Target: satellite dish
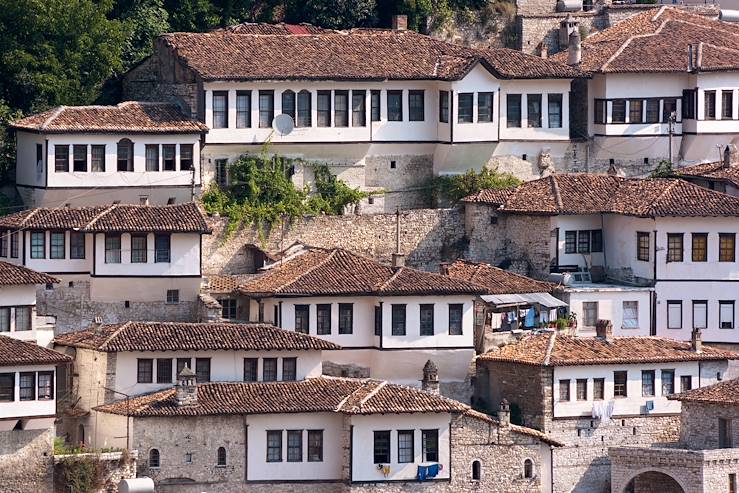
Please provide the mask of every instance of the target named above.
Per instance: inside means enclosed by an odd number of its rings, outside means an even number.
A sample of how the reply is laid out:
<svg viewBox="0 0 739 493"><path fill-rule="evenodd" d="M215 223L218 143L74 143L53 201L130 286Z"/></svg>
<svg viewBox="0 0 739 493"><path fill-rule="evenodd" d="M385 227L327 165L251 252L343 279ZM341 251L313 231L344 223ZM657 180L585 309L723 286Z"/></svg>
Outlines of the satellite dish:
<svg viewBox="0 0 739 493"><path fill-rule="evenodd" d="M283 113L275 116L272 122L272 129L276 132L281 136L285 136L290 134L294 128L294 123L293 118L289 115Z"/></svg>

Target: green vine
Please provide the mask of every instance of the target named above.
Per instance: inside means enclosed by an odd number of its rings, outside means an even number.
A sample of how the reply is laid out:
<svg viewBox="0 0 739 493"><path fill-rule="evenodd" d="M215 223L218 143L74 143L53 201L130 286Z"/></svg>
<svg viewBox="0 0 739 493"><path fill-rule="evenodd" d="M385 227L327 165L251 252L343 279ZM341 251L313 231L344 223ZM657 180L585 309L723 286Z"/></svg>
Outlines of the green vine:
<svg viewBox="0 0 739 493"><path fill-rule="evenodd" d="M63 468L63 474L65 485L71 488L71 491L82 493L89 493L97 490L103 485L105 468L102 462L97 456L92 455L90 456L66 457L61 460L59 465Z"/></svg>
<svg viewBox="0 0 739 493"><path fill-rule="evenodd" d="M479 172L469 169L466 173L459 175L451 175L437 176L431 179L428 188L435 203L447 201L455 203L467 196L485 189L503 189L515 187L523 182L509 173L501 173L493 169L484 168Z"/></svg>

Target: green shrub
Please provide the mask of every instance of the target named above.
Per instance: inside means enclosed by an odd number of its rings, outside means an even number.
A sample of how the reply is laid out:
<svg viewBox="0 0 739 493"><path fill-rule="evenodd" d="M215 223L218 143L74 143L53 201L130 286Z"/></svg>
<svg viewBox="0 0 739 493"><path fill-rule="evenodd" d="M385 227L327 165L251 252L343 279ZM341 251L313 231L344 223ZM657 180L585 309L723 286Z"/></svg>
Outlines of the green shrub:
<svg viewBox="0 0 739 493"><path fill-rule="evenodd" d="M515 187L523 182L510 173L501 173L494 169L483 168L479 173L469 169L466 173L459 175L454 175L438 176L433 178L429 187L433 196L434 202L448 200L454 203L471 194L476 193L484 189L503 189Z"/></svg>

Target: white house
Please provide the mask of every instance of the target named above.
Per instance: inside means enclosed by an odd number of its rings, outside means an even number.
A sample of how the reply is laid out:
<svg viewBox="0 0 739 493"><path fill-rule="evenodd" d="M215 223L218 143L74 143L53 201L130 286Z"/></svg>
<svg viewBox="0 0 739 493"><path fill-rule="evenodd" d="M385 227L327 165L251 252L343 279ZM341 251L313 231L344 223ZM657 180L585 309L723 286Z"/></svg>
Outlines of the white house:
<svg viewBox="0 0 739 493"><path fill-rule="evenodd" d="M58 283L57 279L49 275L31 270L22 266L0 261L0 334L21 340L35 343L41 346L48 347L54 336L54 318L39 316L36 309L36 300L37 288Z"/></svg>
<svg viewBox="0 0 739 493"><path fill-rule="evenodd" d="M611 319L617 335L653 335L688 340L693 328L702 329L705 339L710 342L737 343L735 314L737 293L736 235L738 230L739 198L677 179L630 179L594 174L555 174L546 178L526 183L504 195L480 193L466 199L468 219L472 220L476 214L494 215L498 224L472 232L476 241L488 241L492 234L510 238L500 256L526 259L535 275L548 276L566 283L565 299L577 316L578 329L591 333L599 319ZM540 235L533 241L519 229L524 226Z"/></svg>
<svg viewBox="0 0 739 493"><path fill-rule="evenodd" d="M360 29L337 31L307 26L244 24L208 33L170 33L157 38L155 54L125 75L125 97L158 100L167 95L190 105L190 112L209 127L203 148L204 184L213 181L223 186L228 185L228 163L246 153L260 153L268 142L268 151L307 161L296 168L296 183L312 181L310 162L326 162L335 174L353 186L386 192L385 197L374 197L375 210L395 210L396 205L410 207L422 201L419 188L433 175L479 169L500 156L513 156L525 176L539 176L540 155L562 161L569 147L569 82L580 73L571 67L508 49L479 49L463 47L406 30L403 19L396 19L396 30ZM273 130L274 117L289 114L295 128L287 134Z"/></svg>
<svg viewBox="0 0 739 493"><path fill-rule="evenodd" d="M468 370L474 354L474 299L486 289L470 282L405 267L391 267L342 249L309 248L277 261L262 269L261 275L240 285L237 293L250 299L249 320L271 322L286 330L306 333L340 345L344 349L330 353L324 366L324 374L330 361L332 370L330 374L372 377L417 387L420 370L429 359L439 367L443 395L457 395L461 401L469 397Z"/></svg>
<svg viewBox="0 0 739 493"><path fill-rule="evenodd" d="M203 215L195 202L165 206L117 205L75 208L65 207L55 209L39 208L20 212L0 218L0 258L12 263L50 274L61 279L61 286L55 289L52 285L38 291L40 304L43 300L45 313L57 316L58 328L63 331L88 325L96 316L108 321L172 317L168 320L190 320L195 317L201 279L201 235L210 232ZM68 296L76 296L79 303L74 311L69 309Z"/></svg>
<svg viewBox="0 0 739 493"><path fill-rule="evenodd" d="M49 207L111 204L115 201L133 204L145 203L160 204L188 202L199 192L201 181L201 138L208 130L204 125L185 116L175 104L128 101L114 106L99 106L59 107L15 121L11 125L17 137L16 185L26 207Z"/></svg>

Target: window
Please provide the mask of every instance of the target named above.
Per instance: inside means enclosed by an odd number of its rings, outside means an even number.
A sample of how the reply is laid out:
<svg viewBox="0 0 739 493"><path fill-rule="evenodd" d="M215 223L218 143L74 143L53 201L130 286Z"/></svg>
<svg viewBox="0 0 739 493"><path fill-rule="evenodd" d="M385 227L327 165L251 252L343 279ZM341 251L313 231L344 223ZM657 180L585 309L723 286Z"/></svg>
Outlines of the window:
<svg viewBox="0 0 739 493"><path fill-rule="evenodd" d="M704 120L712 120L716 118L716 91L704 91Z"/></svg>
<svg viewBox="0 0 739 493"><path fill-rule="evenodd" d="M105 263L121 263L121 234L105 234Z"/></svg>
<svg viewBox="0 0 739 493"><path fill-rule="evenodd" d="M559 401L570 401L570 379L563 379L559 381Z"/></svg>
<svg viewBox="0 0 739 493"><path fill-rule="evenodd" d="M473 93L458 93L458 123L473 123Z"/></svg>
<svg viewBox="0 0 739 493"><path fill-rule="evenodd" d="M680 392L684 392L688 391L692 389L692 376L690 375L684 375L680 376Z"/></svg>
<svg viewBox="0 0 739 493"><path fill-rule="evenodd" d="M0 257L8 257L8 240L10 235L9 231L0 230Z"/></svg>
<svg viewBox="0 0 739 493"><path fill-rule="evenodd" d="M331 91L324 91L317 91L317 127L331 127Z"/></svg>
<svg viewBox="0 0 739 493"><path fill-rule="evenodd" d="M576 253L577 235L577 231L565 231L565 254L572 254Z"/></svg>
<svg viewBox="0 0 739 493"><path fill-rule="evenodd" d="M479 481L481 478L481 464L479 460L475 460L472 464L472 480L475 481Z"/></svg>
<svg viewBox="0 0 739 493"><path fill-rule="evenodd" d="M200 383L205 382L209 382L211 373L211 358L196 358L195 364L196 382Z"/></svg>
<svg viewBox="0 0 739 493"><path fill-rule="evenodd" d="M729 493L737 493L737 477L736 473L729 473Z"/></svg>
<svg viewBox="0 0 739 493"><path fill-rule="evenodd" d="M353 334L353 303L339 303L339 334Z"/></svg>
<svg viewBox="0 0 739 493"><path fill-rule="evenodd" d="M387 115L388 121L403 121L402 100L402 90L387 90Z"/></svg>
<svg viewBox="0 0 739 493"><path fill-rule="evenodd" d="M176 171L176 145L172 144L166 144L162 146L162 151L163 171Z"/></svg>
<svg viewBox="0 0 739 493"><path fill-rule="evenodd" d="M595 327L598 319L598 302L582 302L583 310L583 323L584 327Z"/></svg>
<svg viewBox="0 0 739 493"><path fill-rule="evenodd" d="M683 90L682 97L682 119L696 119L697 94L697 90Z"/></svg>
<svg viewBox="0 0 739 493"><path fill-rule="evenodd" d="M588 379L577 379L576 384L576 399L580 401L584 400L588 400L587 389L587 385Z"/></svg>
<svg viewBox="0 0 739 493"><path fill-rule="evenodd" d="M414 430L400 430L397 432L398 438L398 463L410 463L414 461Z"/></svg>
<svg viewBox="0 0 739 493"><path fill-rule="evenodd" d="M31 232L31 259L41 259L45 258L45 232L34 231L36 232Z"/></svg>
<svg viewBox="0 0 739 493"><path fill-rule="evenodd" d="M527 94L528 127L533 128L540 128L542 125L542 94Z"/></svg>
<svg viewBox="0 0 739 493"><path fill-rule="evenodd" d="M131 263L147 263L147 251L148 250L147 239L148 235L145 233L143 234L131 234Z"/></svg>
<svg viewBox="0 0 739 493"><path fill-rule="evenodd" d="M625 123L626 104L626 100L622 99L612 100L611 107L611 123Z"/></svg>
<svg viewBox="0 0 739 493"><path fill-rule="evenodd" d="M302 430L287 430L287 462L302 462Z"/></svg>
<svg viewBox="0 0 739 493"><path fill-rule="evenodd" d="M0 332L10 332L10 319L11 309L8 307L2 307L0 310Z"/></svg>
<svg viewBox="0 0 739 493"><path fill-rule="evenodd" d="M65 238L65 232L50 232L50 259L63 259L66 257Z"/></svg>
<svg viewBox="0 0 739 493"><path fill-rule="evenodd" d="M267 430L267 462L282 462L282 430Z"/></svg>
<svg viewBox="0 0 739 493"><path fill-rule="evenodd" d="M481 92L477 94L477 122L493 122L493 103L494 93L490 92Z"/></svg>
<svg viewBox="0 0 739 493"><path fill-rule="evenodd" d="M19 231L15 231L11 233L10 242L10 252L11 258L19 258Z"/></svg>
<svg viewBox="0 0 739 493"><path fill-rule="evenodd" d="M419 319L420 325L420 335L425 336L431 336L435 334L434 327L434 304L421 304L420 307Z"/></svg>
<svg viewBox="0 0 739 493"><path fill-rule="evenodd" d="M391 331L393 336L402 336L406 335L406 304L392 304L391 323Z"/></svg>
<svg viewBox="0 0 739 493"><path fill-rule="evenodd" d="M732 431L732 424L731 419L719 418L718 419L719 448L733 448Z"/></svg>
<svg viewBox="0 0 739 493"><path fill-rule="evenodd" d="M15 331L26 331L31 330L31 306L16 306L15 309Z"/></svg>
<svg viewBox="0 0 739 493"><path fill-rule="evenodd" d="M149 455L148 464L149 468L155 468L155 469L160 467L160 454L158 450L156 449L152 449L149 451Z"/></svg>
<svg viewBox="0 0 739 493"><path fill-rule="evenodd" d="M225 447L219 447L217 450L217 461L216 465L219 467L225 467L227 464L227 455Z"/></svg>
<svg viewBox="0 0 739 493"><path fill-rule="evenodd" d="M55 145L55 172L69 172L69 145Z"/></svg>
<svg viewBox="0 0 739 493"><path fill-rule="evenodd" d="M192 464L193 454L190 452L186 452L185 455L184 462L187 464Z"/></svg>
<svg viewBox="0 0 739 493"><path fill-rule="evenodd" d="M594 124L606 124L606 116L607 100L597 99L594 102Z"/></svg>
<svg viewBox="0 0 739 493"><path fill-rule="evenodd" d="M507 128L521 128L521 94L508 94L507 97L506 111L507 115Z"/></svg>
<svg viewBox="0 0 739 493"><path fill-rule="evenodd" d="M11 402L15 400L15 373L0 373L0 401L5 402Z"/></svg>
<svg viewBox="0 0 739 493"><path fill-rule="evenodd" d="M733 119L733 90L725 90L721 92L722 98L722 119Z"/></svg>
<svg viewBox="0 0 739 493"><path fill-rule="evenodd" d="M349 124L348 113L349 109L348 104L348 91L334 91L334 127L347 127Z"/></svg>
<svg viewBox="0 0 739 493"><path fill-rule="evenodd" d="M693 312L693 328L704 329L707 327L707 300L693 300L692 304Z"/></svg>
<svg viewBox="0 0 739 493"><path fill-rule="evenodd" d="M649 261L650 257L650 234L647 232L637 232L637 260L642 261Z"/></svg>
<svg viewBox="0 0 739 493"><path fill-rule="evenodd" d="M28 401L35 400L36 381L36 376L35 372L21 372L19 375L19 399L22 401Z"/></svg>
<svg viewBox="0 0 739 493"><path fill-rule="evenodd" d="M382 310L381 306L374 306L374 336L382 336Z"/></svg>
<svg viewBox="0 0 739 493"><path fill-rule="evenodd" d="M646 100L646 123L655 123L659 122L660 110L660 100L655 98L651 98Z"/></svg>
<svg viewBox="0 0 739 493"><path fill-rule="evenodd" d="M259 118L259 128L270 128L272 125L272 121L274 117L274 91L270 90L260 90L258 96Z"/></svg>
<svg viewBox="0 0 739 493"><path fill-rule="evenodd" d="M577 253L590 253L591 249L591 233L589 230L577 231Z"/></svg>
<svg viewBox="0 0 739 493"><path fill-rule="evenodd" d="M410 90L408 93L409 117L409 121L424 121L425 117L425 113L424 90Z"/></svg>
<svg viewBox="0 0 739 493"><path fill-rule="evenodd" d="M133 172L133 143L128 139L123 139L117 143L117 171L122 172Z"/></svg>
<svg viewBox="0 0 739 493"><path fill-rule="evenodd" d="M373 444L373 462L376 464L386 464L390 462L390 431L374 431L373 434L374 439Z"/></svg>
<svg viewBox="0 0 739 493"><path fill-rule="evenodd" d="M661 395L665 396L673 394L675 390L675 374L674 370L661 370Z"/></svg>
<svg viewBox="0 0 739 493"><path fill-rule="evenodd" d="M719 262L735 262L735 253L736 233L719 233Z"/></svg>
<svg viewBox="0 0 739 493"><path fill-rule="evenodd" d="M180 171L189 171L193 169L193 164L194 162L193 157L194 153L192 144L180 144Z"/></svg>
<svg viewBox="0 0 739 493"><path fill-rule="evenodd" d="M297 358L293 357L284 357L282 360L282 381L296 381L296 376Z"/></svg>
<svg viewBox="0 0 739 493"><path fill-rule="evenodd" d="M677 106L677 98L667 98L663 100L662 122L665 123L669 122L670 117L674 112L677 120L677 112L676 114Z"/></svg>
<svg viewBox="0 0 739 493"><path fill-rule="evenodd" d="M224 91L214 91L212 96L213 116L213 129L228 128L228 92Z"/></svg>
<svg viewBox="0 0 739 493"><path fill-rule="evenodd" d="M629 100L629 123L643 123L643 100L633 100Z"/></svg>
<svg viewBox="0 0 739 493"><path fill-rule="evenodd" d="M312 127L312 117L311 113L312 109L312 96L310 92L306 90L301 90L297 96L297 113L296 126L301 127Z"/></svg>
<svg viewBox="0 0 739 493"><path fill-rule="evenodd" d="M179 302L179 290L175 289L171 289L166 291L166 304L178 304Z"/></svg>
<svg viewBox="0 0 739 493"><path fill-rule="evenodd" d="M137 359L137 383L153 383L153 359Z"/></svg>
<svg viewBox="0 0 739 493"><path fill-rule="evenodd" d="M562 128L562 94L547 94L548 112L548 124L549 128Z"/></svg>
<svg viewBox="0 0 739 493"><path fill-rule="evenodd" d="M166 263L170 262L171 255L170 254L171 247L170 234L155 234L155 263Z"/></svg>
<svg viewBox="0 0 739 493"><path fill-rule="evenodd" d="M651 397L655 395L655 370L642 370L642 397Z"/></svg>
<svg viewBox="0 0 739 493"><path fill-rule="evenodd" d="M172 383L172 358L159 358L156 360L157 370L157 383Z"/></svg>
<svg viewBox="0 0 739 493"><path fill-rule="evenodd" d="M145 144L145 167L146 171L152 172L159 171L159 145L155 144Z"/></svg>
<svg viewBox="0 0 739 493"><path fill-rule="evenodd" d="M254 382L258 381L258 358L244 358L244 378L243 378L245 382Z"/></svg>
<svg viewBox="0 0 739 493"><path fill-rule="evenodd" d="M426 430L422 430L422 460L425 462L438 462L439 458L438 429L428 429Z"/></svg>
<svg viewBox="0 0 739 493"><path fill-rule="evenodd" d="M449 304L449 335L463 335L463 304Z"/></svg>
<svg viewBox="0 0 739 493"><path fill-rule="evenodd" d="M622 306L622 329L639 329L638 310L638 301L623 301Z"/></svg>
<svg viewBox="0 0 739 493"><path fill-rule="evenodd" d="M524 478L529 479L533 478L534 476L534 464L532 460L533 459L528 459L528 458L524 460L524 470L523 474Z"/></svg>
<svg viewBox="0 0 739 493"><path fill-rule="evenodd" d="M682 329L682 301L673 301L667 300L667 329Z"/></svg>
<svg viewBox="0 0 739 493"><path fill-rule="evenodd" d="M362 90L352 90L352 127L364 127L366 124L366 91Z"/></svg>
<svg viewBox="0 0 739 493"><path fill-rule="evenodd" d="M449 99L450 95L449 91L439 91L439 101L440 99L439 108L439 121L443 123L449 123Z"/></svg>
<svg viewBox="0 0 739 493"><path fill-rule="evenodd" d="M91 168L92 172L105 172L105 145L91 145Z"/></svg>
<svg viewBox="0 0 739 493"><path fill-rule="evenodd" d="M263 363L262 376L262 380L266 382L273 381L277 381L277 358L263 358L262 363Z"/></svg>
<svg viewBox="0 0 739 493"><path fill-rule="evenodd" d="M317 304L317 335L331 335L331 304Z"/></svg>
<svg viewBox="0 0 739 493"><path fill-rule="evenodd" d="M667 233L667 262L683 262L683 233Z"/></svg>
<svg viewBox="0 0 739 493"><path fill-rule="evenodd" d="M693 262L707 262L707 239L708 235L705 233L692 233L691 258Z"/></svg>
<svg viewBox="0 0 739 493"><path fill-rule="evenodd" d="M591 233L591 252L596 253L603 253L603 239L602 230L593 230L589 233Z"/></svg>
<svg viewBox="0 0 739 493"><path fill-rule="evenodd" d="M323 462L323 430L308 430L308 462Z"/></svg>
<svg viewBox="0 0 739 493"><path fill-rule="evenodd" d="M605 390L605 378L593 378L593 400L604 400Z"/></svg>
<svg viewBox="0 0 739 493"><path fill-rule="evenodd" d="M185 367L190 368L192 367L191 358L177 358L176 365L176 374L179 375Z"/></svg>
<svg viewBox="0 0 739 493"><path fill-rule="evenodd" d="M251 91L236 91L236 128L251 128Z"/></svg>
<svg viewBox="0 0 739 493"><path fill-rule="evenodd" d="M308 334L309 332L309 305L295 305L295 331L298 332Z"/></svg>
<svg viewBox="0 0 739 493"><path fill-rule="evenodd" d="M613 375L614 383L614 397L627 397L627 371L614 371Z"/></svg>
<svg viewBox="0 0 739 493"><path fill-rule="evenodd" d="M87 172L87 145L73 145L73 171L78 172Z"/></svg>
<svg viewBox="0 0 739 493"><path fill-rule="evenodd" d="M294 91L290 90L286 90L282 92L281 99L282 108L281 109L283 114L288 114L295 122L296 102L296 97Z"/></svg>
<svg viewBox="0 0 739 493"><path fill-rule="evenodd" d="M734 300L720 300L719 303L719 327L722 329L734 329L734 314L735 312L734 307L735 303Z"/></svg>
<svg viewBox="0 0 739 493"><path fill-rule="evenodd" d="M216 175L215 179L216 183L220 188L224 188L228 186L228 163L227 159L215 159L216 169Z"/></svg>
<svg viewBox="0 0 739 493"><path fill-rule="evenodd" d="M224 298L219 300L222 307L222 318L229 320L237 318L237 300L233 298Z"/></svg>
<svg viewBox="0 0 739 493"><path fill-rule="evenodd" d="M371 121L380 121L381 117L381 107L380 109L381 101L381 92L378 90L371 90Z"/></svg>

